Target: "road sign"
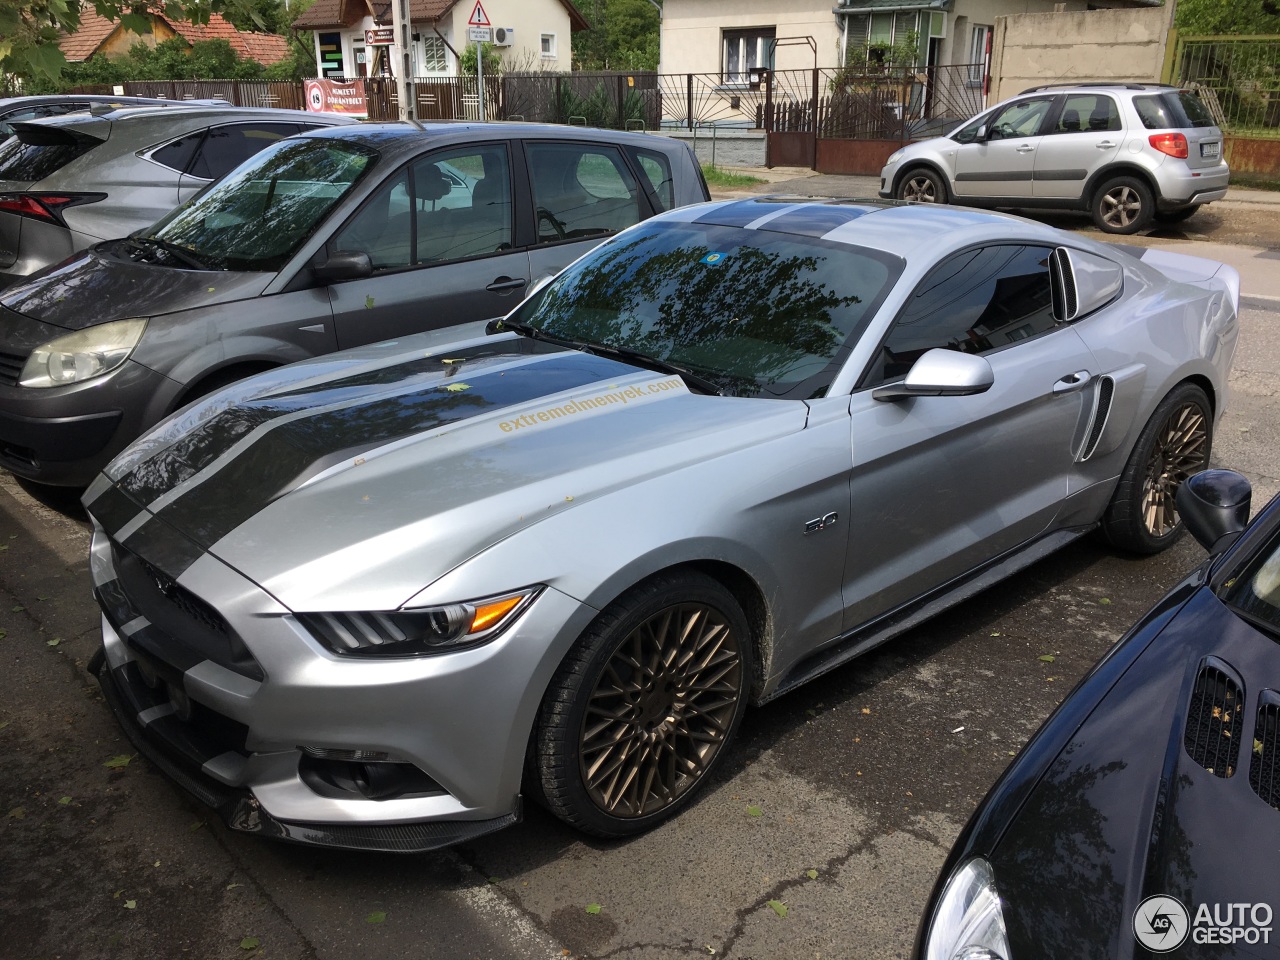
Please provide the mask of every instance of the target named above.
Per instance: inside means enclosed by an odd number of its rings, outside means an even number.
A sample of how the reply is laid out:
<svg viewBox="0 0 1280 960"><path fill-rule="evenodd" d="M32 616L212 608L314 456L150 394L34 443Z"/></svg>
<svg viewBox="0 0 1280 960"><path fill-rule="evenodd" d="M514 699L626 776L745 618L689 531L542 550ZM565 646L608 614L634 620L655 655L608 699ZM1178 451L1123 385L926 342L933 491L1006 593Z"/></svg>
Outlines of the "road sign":
<svg viewBox="0 0 1280 960"><path fill-rule="evenodd" d="M492 42L492 28L488 27L478 27L472 26L468 28L468 40L474 42Z"/></svg>
<svg viewBox="0 0 1280 960"><path fill-rule="evenodd" d="M389 46L394 44L394 28L390 27L379 27L364 30L365 38L365 42L367 46Z"/></svg>
<svg viewBox="0 0 1280 960"><path fill-rule="evenodd" d="M480 1L476 0L475 5L468 21L468 25L472 27L491 27L492 23L488 17Z"/></svg>

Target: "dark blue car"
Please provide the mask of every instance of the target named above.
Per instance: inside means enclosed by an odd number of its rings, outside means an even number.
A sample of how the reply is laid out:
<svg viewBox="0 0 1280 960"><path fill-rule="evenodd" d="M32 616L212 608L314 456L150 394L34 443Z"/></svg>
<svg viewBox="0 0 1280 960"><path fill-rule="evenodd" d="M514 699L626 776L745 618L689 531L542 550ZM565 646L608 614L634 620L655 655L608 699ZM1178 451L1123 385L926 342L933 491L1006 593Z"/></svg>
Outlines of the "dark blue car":
<svg viewBox="0 0 1280 960"><path fill-rule="evenodd" d="M977 810L958 840L930 899L915 947L918 960L1009 960L1098 957L1280 958L1280 735L1280 496L1246 527L1251 488L1241 475L1214 469L1184 482L1177 504L1187 526L1211 554L1209 560L1177 586L1100 661L1025 747Z"/></svg>

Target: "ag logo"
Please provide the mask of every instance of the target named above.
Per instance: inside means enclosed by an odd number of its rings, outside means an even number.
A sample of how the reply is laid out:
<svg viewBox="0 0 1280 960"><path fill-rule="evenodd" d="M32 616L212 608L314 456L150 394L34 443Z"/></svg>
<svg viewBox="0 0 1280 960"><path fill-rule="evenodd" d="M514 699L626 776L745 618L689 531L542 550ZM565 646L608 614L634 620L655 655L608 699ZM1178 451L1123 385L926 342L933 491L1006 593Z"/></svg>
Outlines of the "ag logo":
<svg viewBox="0 0 1280 960"><path fill-rule="evenodd" d="M1189 914L1181 902L1172 896L1156 895L1144 899L1136 909L1133 920L1133 931L1138 943L1153 953L1165 953L1175 950L1186 940L1189 930Z"/></svg>

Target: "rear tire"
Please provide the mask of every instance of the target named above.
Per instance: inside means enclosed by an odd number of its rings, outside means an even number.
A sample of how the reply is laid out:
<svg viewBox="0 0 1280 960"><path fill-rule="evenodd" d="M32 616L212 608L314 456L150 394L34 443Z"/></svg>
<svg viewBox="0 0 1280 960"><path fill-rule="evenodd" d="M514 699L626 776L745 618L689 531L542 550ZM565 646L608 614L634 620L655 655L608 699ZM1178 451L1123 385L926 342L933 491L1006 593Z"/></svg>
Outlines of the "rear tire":
<svg viewBox="0 0 1280 960"><path fill-rule="evenodd" d="M947 189L941 178L932 170L925 168L917 168L907 172L898 183L896 195L899 200L927 203L947 203Z"/></svg>
<svg viewBox="0 0 1280 960"><path fill-rule="evenodd" d="M1122 176L1113 178L1101 184L1094 194L1090 208L1095 225L1102 231L1110 234L1127 235L1135 233L1149 224L1154 212L1154 201L1150 190L1144 182L1133 177Z"/></svg>
<svg viewBox="0 0 1280 960"><path fill-rule="evenodd" d="M546 693L535 728L531 764L540 787L531 792L554 814L582 831L602 837L621 837L645 831L671 818L695 797L723 757L744 713L751 684L751 637L745 614L731 593L719 582L699 572L664 574L642 584L612 603L582 635L558 669Z"/></svg>
<svg viewBox="0 0 1280 960"><path fill-rule="evenodd" d="M1187 477L1208 467L1212 444L1213 426L1212 408L1202 388L1185 382L1173 389L1158 406L1142 432L1126 464L1101 524L1102 535L1115 547L1137 554L1154 554L1172 545L1183 533L1183 523L1176 510L1175 499L1178 488Z"/></svg>

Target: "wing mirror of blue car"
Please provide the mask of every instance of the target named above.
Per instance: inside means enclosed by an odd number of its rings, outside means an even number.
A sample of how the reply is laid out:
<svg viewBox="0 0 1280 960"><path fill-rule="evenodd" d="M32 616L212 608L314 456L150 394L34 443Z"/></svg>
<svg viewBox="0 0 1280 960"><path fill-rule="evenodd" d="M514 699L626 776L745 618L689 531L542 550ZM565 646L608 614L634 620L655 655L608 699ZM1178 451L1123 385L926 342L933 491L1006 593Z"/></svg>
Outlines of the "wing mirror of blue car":
<svg viewBox="0 0 1280 960"><path fill-rule="evenodd" d="M340 252L330 253L325 260L313 266L313 271L317 280L325 284L366 278L372 275L373 269L371 260L368 254L363 252Z"/></svg>
<svg viewBox="0 0 1280 960"><path fill-rule="evenodd" d="M949 349L935 348L927 351L916 360L903 381L875 388L872 395L875 400L892 401L921 396L967 396L985 392L994 384L994 372L986 358Z"/></svg>
<svg viewBox="0 0 1280 960"><path fill-rule="evenodd" d="M1177 509L1187 528L1212 557L1223 553L1238 539L1248 523L1251 504L1251 485L1245 477L1233 470L1211 469L1193 475L1181 484L1176 495Z"/></svg>

